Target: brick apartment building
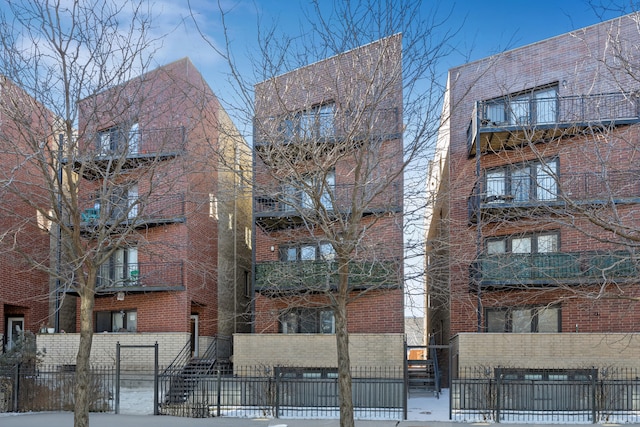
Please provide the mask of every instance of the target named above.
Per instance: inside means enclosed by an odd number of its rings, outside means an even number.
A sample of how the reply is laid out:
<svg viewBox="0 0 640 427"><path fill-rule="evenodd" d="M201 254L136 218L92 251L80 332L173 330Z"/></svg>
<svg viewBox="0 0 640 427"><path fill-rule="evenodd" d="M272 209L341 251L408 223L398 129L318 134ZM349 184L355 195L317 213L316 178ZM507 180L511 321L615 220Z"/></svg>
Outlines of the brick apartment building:
<svg viewBox="0 0 640 427"><path fill-rule="evenodd" d="M49 126L51 113L10 80L0 76L0 164L2 171L0 191L0 232L2 243L0 251L0 273L2 277L0 288L0 333L2 337L0 351L11 348L23 331L38 332L43 324L49 324L48 300L49 288L48 275L45 271L34 268L34 262L47 267L49 256L49 236L46 223L38 212L47 212L49 204L44 177L38 174L38 163L30 159L34 141L55 145L52 135L52 130ZM23 194L30 194L29 200L24 200ZM11 248L20 248L22 252L12 251ZM31 258L33 262L28 262L26 258Z"/></svg>
<svg viewBox="0 0 640 427"><path fill-rule="evenodd" d="M428 332L437 337L438 344L450 344L451 376L461 375L468 366L565 369L612 366L639 367L640 315L637 304L640 266L636 255L640 194L638 165L640 120L636 50L640 37L635 13L450 69L438 153L431 166L427 275L429 307Z"/></svg>
<svg viewBox="0 0 640 427"><path fill-rule="evenodd" d="M336 264L338 259L335 236L346 236L350 222L362 230L360 240L350 255L349 302L347 314L352 366L402 366L404 324L402 278L403 239L402 220L402 174L398 174L402 160L402 134L401 36L395 35L294 70L257 84L255 89L254 174L254 311L253 334L234 336L234 366L252 366L257 364L311 367L336 367L335 315L331 299L337 288Z"/></svg>
<svg viewBox="0 0 640 427"><path fill-rule="evenodd" d="M193 355L202 354L216 337L248 331L249 296L247 292L251 267L251 206L250 189L246 182L251 176L251 154L213 93L189 59L184 58L79 102L78 152L75 162L80 181L78 195L81 206L80 230L88 245L103 241L104 249L113 251L101 266L98 274L94 312L94 363L113 356L116 341L126 344L159 344L161 364L168 365L189 341ZM40 335L38 344L47 348L48 363L66 363L75 353L76 334ZM142 355L135 363L148 365L149 358ZM70 328L80 321L74 317ZM73 291L65 297L73 298Z"/></svg>

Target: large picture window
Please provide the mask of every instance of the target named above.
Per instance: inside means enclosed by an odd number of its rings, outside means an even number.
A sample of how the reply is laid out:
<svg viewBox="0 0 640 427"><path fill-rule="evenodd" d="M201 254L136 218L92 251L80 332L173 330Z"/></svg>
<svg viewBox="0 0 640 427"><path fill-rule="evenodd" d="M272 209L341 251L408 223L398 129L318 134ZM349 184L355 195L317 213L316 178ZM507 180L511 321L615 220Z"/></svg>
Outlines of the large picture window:
<svg viewBox="0 0 640 427"><path fill-rule="evenodd" d="M487 332L497 332L502 333L506 332L519 333L556 333L561 332L561 312L559 306L537 306L534 307L487 308L485 311L485 327Z"/></svg>
<svg viewBox="0 0 640 427"><path fill-rule="evenodd" d="M137 332L137 310L122 310L120 311L102 311L96 312L95 332Z"/></svg>
<svg viewBox="0 0 640 427"><path fill-rule="evenodd" d="M332 245L327 242L323 242L319 243L315 243L291 245L284 245L280 247L280 261L306 261L327 260L331 260L335 258L335 252Z"/></svg>
<svg viewBox="0 0 640 427"><path fill-rule="evenodd" d="M485 174L485 186L486 190L484 201L493 204L509 202L522 203L536 201L549 201L556 200L558 195L557 179L558 175L558 162L556 158L545 162L535 161L487 170Z"/></svg>
<svg viewBox="0 0 640 427"><path fill-rule="evenodd" d="M335 321L333 311L328 309L314 308L297 308L287 310L281 313L280 318L280 332L289 334L294 333L335 334Z"/></svg>
<svg viewBox="0 0 640 427"><path fill-rule="evenodd" d="M485 249L487 254L492 255L508 253L524 254L539 253L550 253L559 251L559 234L555 231L547 232L533 233L521 235L505 236L492 238L488 238L485 242Z"/></svg>

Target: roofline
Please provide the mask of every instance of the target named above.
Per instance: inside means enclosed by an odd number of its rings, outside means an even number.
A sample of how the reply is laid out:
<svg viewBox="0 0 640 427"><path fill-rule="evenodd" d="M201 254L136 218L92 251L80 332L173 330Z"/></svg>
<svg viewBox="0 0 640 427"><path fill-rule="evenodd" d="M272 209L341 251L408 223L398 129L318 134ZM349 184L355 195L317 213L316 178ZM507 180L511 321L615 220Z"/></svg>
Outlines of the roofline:
<svg viewBox="0 0 640 427"><path fill-rule="evenodd" d="M565 37L578 32L585 32L599 26L612 23L615 21L619 21L625 18L630 18L635 15L640 15L640 11L637 11L623 15L604 21L598 22L594 24L576 29L540 40L507 50L477 59L476 60L464 63L449 69L449 73L455 70L471 65L483 62L520 50L525 49L538 44L545 43L558 38Z"/></svg>

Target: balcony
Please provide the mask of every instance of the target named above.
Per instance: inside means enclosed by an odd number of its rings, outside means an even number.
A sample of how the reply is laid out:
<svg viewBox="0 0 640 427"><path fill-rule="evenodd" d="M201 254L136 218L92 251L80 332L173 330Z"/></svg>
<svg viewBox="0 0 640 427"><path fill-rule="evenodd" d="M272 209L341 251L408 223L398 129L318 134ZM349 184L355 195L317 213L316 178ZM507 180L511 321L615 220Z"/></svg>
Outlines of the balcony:
<svg viewBox="0 0 640 427"><path fill-rule="evenodd" d="M108 138L98 135L81 152L74 160L74 167L83 173L83 177L87 179L96 179L102 177L105 170L119 166L125 169L134 168L149 162L172 158L184 152L186 148L186 133L184 127L177 127L173 128L140 130L133 132L112 132Z"/></svg>
<svg viewBox="0 0 640 427"><path fill-rule="evenodd" d="M123 291L129 293L159 291L179 291L185 289L182 262L171 262L169 263L154 263L106 264L101 267L96 286L96 294L107 295Z"/></svg>
<svg viewBox="0 0 640 427"><path fill-rule="evenodd" d="M132 228L151 227L185 221L185 201L184 194L169 195L141 198L124 198L104 207L97 207L85 209L81 213L81 228L85 231L90 231L101 225L107 227L124 228L122 227ZM100 206L97 202L93 206Z"/></svg>
<svg viewBox="0 0 640 427"><path fill-rule="evenodd" d="M535 285L586 284L591 283L637 281L639 270L638 261L633 254L627 251L602 252L598 251L588 251L586 252L573 252L535 253L527 254L517 253L485 254L479 257L470 267L470 274L473 288L478 283L484 287L513 287Z"/></svg>
<svg viewBox="0 0 640 427"><path fill-rule="evenodd" d="M313 214L313 205L311 197L302 190L303 186L290 187L286 185L273 186L270 191L263 188L264 193L254 196L254 218L262 226L269 229L274 229L302 224L304 216ZM382 191L373 187L365 188L358 198L357 204L359 208L367 201L367 206L364 211L365 215L402 212L403 200L403 193L400 185L395 183ZM330 214L339 215L350 215L355 188L354 184L338 184L333 186L321 196L321 202ZM376 191L380 191L382 193L374 196Z"/></svg>
<svg viewBox="0 0 640 427"><path fill-rule="evenodd" d="M506 181L502 178L483 177L481 184L475 186L468 200L468 214L470 223L477 223L479 213L482 221L501 220L551 212L555 209L564 208L569 203L585 206L592 205L636 203L640 203L640 170L609 170L604 173L600 172L566 173L556 176L548 174L538 177L525 177L528 182L527 187L515 186L513 177Z"/></svg>
<svg viewBox="0 0 640 427"><path fill-rule="evenodd" d="M322 292L336 289L338 283L337 262L323 260L321 261L282 261L260 262L256 264L255 290L259 292L293 292L312 291ZM370 287L396 287L401 285L400 266L396 261L351 261L349 265L349 286L353 289L362 289Z"/></svg>
<svg viewBox="0 0 640 427"><path fill-rule="evenodd" d="M613 93L545 98L513 99L504 98L498 100L478 101L473 109L471 122L467 131L467 146L469 156L474 156L479 144L481 152L499 151L523 145L528 141L534 142L548 140L562 136L580 134L586 129L637 123L640 119L640 108L638 96L634 93Z"/></svg>
<svg viewBox="0 0 640 427"><path fill-rule="evenodd" d="M255 117L254 122L255 148L260 149L273 144L286 144L317 143L330 144L345 140L354 141L373 139L382 141L402 138L402 132L401 118L397 108L382 109L359 111L335 111L331 109L321 109L314 112L311 116L305 112L277 116Z"/></svg>

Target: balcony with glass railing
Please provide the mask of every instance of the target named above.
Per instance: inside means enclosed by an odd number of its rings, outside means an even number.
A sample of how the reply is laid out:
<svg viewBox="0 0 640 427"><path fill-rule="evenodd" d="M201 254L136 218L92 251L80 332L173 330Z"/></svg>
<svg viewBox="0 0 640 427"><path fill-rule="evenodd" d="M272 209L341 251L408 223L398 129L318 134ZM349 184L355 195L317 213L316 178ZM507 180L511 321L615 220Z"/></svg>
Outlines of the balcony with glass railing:
<svg viewBox="0 0 640 427"><path fill-rule="evenodd" d="M565 135L581 134L586 128L598 128L636 123L640 120L640 110L639 99L636 93L625 92L574 96L530 97L503 98L476 102L467 132L467 148L470 156L475 155L479 147L481 152L496 151L519 146L529 142L543 141Z"/></svg>
<svg viewBox="0 0 640 427"><path fill-rule="evenodd" d="M183 271L183 262L178 262L136 263L106 263L101 266L99 272L96 285L96 294L110 294L123 291L128 292L177 291L185 289Z"/></svg>
<svg viewBox="0 0 640 427"><path fill-rule="evenodd" d="M312 291L330 291L336 289L338 282L337 262L333 260L304 260L300 261L273 261L256 263L255 289L259 292L289 292ZM372 287L396 287L401 285L401 268L399 263L394 261L360 261L354 260L349 262L349 286L353 289L362 289Z"/></svg>
<svg viewBox="0 0 640 427"><path fill-rule="evenodd" d="M571 284L581 284L610 282L621 282L637 280L640 271L637 257L629 251L615 251L554 252L546 253L514 253L484 254L471 264L470 273L472 286L495 287L511 287L535 285L548 286Z"/></svg>

